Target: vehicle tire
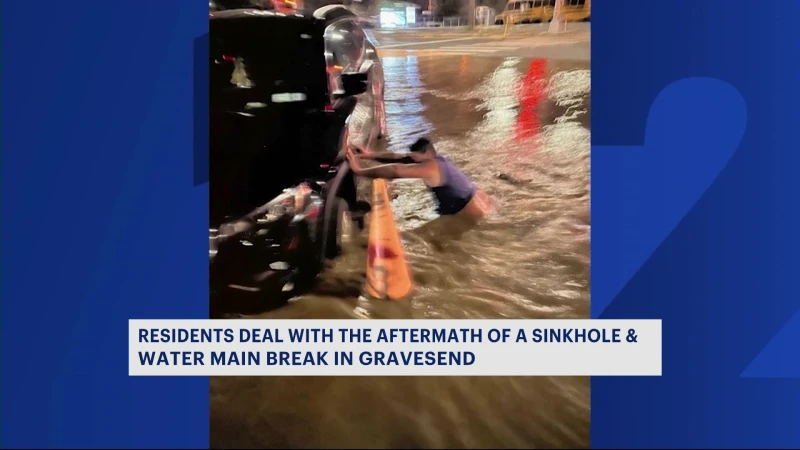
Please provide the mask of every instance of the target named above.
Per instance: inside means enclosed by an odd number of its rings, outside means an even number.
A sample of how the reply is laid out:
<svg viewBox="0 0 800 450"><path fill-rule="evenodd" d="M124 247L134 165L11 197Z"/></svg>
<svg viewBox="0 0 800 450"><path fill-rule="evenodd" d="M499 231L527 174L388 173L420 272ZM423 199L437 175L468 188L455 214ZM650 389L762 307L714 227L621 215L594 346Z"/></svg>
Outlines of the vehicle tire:
<svg viewBox="0 0 800 450"><path fill-rule="evenodd" d="M353 230L353 225L348 204L346 200L338 196L333 199L334 203L332 211L332 216L328 226L324 258L329 259L334 259L342 254L343 243L352 236Z"/></svg>
<svg viewBox="0 0 800 450"><path fill-rule="evenodd" d="M297 287L301 289L310 285L320 272L322 268L318 254L315 250L314 238L311 233L308 227L305 223L299 223L297 229L298 248L294 252L294 258L290 265L292 266L295 272L292 281Z"/></svg>
<svg viewBox="0 0 800 450"><path fill-rule="evenodd" d="M366 227L366 216L371 210L371 206L369 202L362 200L356 200L354 205L351 209L351 217L355 226L355 232L363 232Z"/></svg>
<svg viewBox="0 0 800 450"><path fill-rule="evenodd" d="M495 20L495 25L503 25L503 20L497 19L499 20Z"/></svg>

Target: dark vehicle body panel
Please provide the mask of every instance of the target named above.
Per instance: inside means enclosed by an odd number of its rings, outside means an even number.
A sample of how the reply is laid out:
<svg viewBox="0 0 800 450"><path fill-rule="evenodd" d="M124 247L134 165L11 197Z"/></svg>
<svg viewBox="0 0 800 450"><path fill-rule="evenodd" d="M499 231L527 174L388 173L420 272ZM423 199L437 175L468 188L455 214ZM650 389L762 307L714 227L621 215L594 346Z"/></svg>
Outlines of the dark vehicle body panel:
<svg viewBox="0 0 800 450"><path fill-rule="evenodd" d="M256 9L235 9L210 13L209 173L212 317L227 309L246 312L269 296L278 303L297 292L295 285L312 281L332 252L337 216L342 209L356 210L356 185L341 152L348 142L363 147L382 134L385 123L377 119L382 110L383 78L376 52L356 25L353 14L336 6L324 14L284 15ZM349 95L342 87L351 85L355 75L364 76L366 92ZM355 36L351 47L339 35L332 45L331 33L338 33L341 27L345 36ZM303 202L298 202L294 193L301 189ZM331 76L332 66L339 72Z"/></svg>

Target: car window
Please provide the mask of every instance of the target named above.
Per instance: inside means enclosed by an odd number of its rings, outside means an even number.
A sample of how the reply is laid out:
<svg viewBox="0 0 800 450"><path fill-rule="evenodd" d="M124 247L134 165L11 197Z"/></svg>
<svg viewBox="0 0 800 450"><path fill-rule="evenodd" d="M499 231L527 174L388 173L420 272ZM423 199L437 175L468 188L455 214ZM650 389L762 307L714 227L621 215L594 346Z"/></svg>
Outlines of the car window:
<svg viewBox="0 0 800 450"><path fill-rule="evenodd" d="M341 66L343 72L354 72L359 70L362 61L365 48L365 35L362 29L351 20L347 19L336 23L330 26L326 32L326 43L327 51L332 54L335 64Z"/></svg>
<svg viewBox="0 0 800 450"><path fill-rule="evenodd" d="M311 22L279 18L245 17L244 18L212 19L210 25L210 94L212 103L217 102L239 101L248 97L254 102L257 96L263 101L274 97L281 101L286 97L293 101L300 97L310 102L321 101L327 94L327 80L325 71L324 50L322 39Z"/></svg>

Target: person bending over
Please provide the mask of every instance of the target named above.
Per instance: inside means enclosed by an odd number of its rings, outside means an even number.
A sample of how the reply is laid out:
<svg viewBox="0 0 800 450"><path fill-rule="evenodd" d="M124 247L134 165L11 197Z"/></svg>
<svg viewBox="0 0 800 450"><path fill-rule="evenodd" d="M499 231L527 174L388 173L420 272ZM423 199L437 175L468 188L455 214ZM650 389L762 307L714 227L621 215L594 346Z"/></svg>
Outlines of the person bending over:
<svg viewBox="0 0 800 450"><path fill-rule="evenodd" d="M348 148L347 155L351 169L355 175L370 178L399 179L421 179L436 198L439 214L443 216L460 216L478 220L493 212L494 208L492 199L477 187L463 172L444 156L438 154L430 140L422 137L411 146L409 155L386 153L360 154ZM370 167L364 167L363 159L383 161L401 161Z"/></svg>

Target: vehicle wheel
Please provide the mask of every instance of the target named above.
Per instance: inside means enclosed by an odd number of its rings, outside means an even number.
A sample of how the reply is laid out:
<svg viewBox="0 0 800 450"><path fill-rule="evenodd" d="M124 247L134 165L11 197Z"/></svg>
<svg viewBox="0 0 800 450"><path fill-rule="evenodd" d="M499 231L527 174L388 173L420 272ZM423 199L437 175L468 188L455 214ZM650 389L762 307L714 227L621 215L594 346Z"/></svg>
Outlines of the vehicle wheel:
<svg viewBox="0 0 800 450"><path fill-rule="evenodd" d="M356 232L361 232L365 230L366 224L365 220L366 216L371 210L371 206L369 202L361 200L359 200L355 202L355 205L351 209L351 217L353 222L356 227Z"/></svg>
<svg viewBox="0 0 800 450"><path fill-rule="evenodd" d="M499 20L499 19L495 21L495 25L503 25L503 20Z"/></svg>
<svg viewBox="0 0 800 450"><path fill-rule="evenodd" d="M294 269L293 281L296 286L300 288L310 285L319 273L322 268L318 256L315 256L313 238L308 228L304 223L298 224L297 239L298 248L294 252L294 259L290 264Z"/></svg>
<svg viewBox="0 0 800 450"><path fill-rule="evenodd" d="M340 197L336 197L333 201L336 202L332 213L333 215L327 232L327 236L325 256L328 259L333 259L341 255L343 246L353 237L355 227L351 218L350 210L347 201Z"/></svg>

